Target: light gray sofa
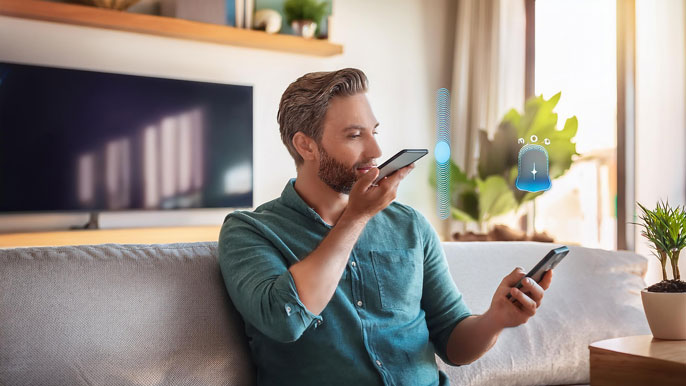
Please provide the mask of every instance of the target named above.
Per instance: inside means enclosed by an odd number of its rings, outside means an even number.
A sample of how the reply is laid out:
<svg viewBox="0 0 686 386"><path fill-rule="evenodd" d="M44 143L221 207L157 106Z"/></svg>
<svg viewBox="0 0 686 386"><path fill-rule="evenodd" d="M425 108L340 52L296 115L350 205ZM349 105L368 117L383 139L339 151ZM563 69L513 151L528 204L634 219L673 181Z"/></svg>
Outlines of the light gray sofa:
<svg viewBox="0 0 686 386"><path fill-rule="evenodd" d="M217 245L213 242L155 245L107 245L4 249L0 250L0 385L252 385L255 380L241 321L226 292L217 260ZM650 333L641 308L639 295L647 265L646 258L635 254L571 247L571 252L556 270L553 282L537 315L525 325L504 331L495 347L479 360L467 366L447 367L439 360L439 366L450 375L452 385L516 385L589 383L587 343L606 338ZM493 243L451 243L443 243L453 277L475 313L484 312L499 281L516 266L531 268L553 245L527 242Z"/></svg>

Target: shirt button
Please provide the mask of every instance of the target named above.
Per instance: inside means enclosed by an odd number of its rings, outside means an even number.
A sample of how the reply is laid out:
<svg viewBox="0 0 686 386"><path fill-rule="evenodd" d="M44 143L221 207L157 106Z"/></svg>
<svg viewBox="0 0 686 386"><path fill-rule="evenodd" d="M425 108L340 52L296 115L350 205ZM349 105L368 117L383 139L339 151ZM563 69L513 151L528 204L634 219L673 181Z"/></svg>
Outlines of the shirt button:
<svg viewBox="0 0 686 386"><path fill-rule="evenodd" d="M354 267L356 267L356 262L352 261L354 262L351 262L351 266Z"/></svg>
<svg viewBox="0 0 686 386"><path fill-rule="evenodd" d="M317 325L321 325L322 323L322 321L321 320L317 320L316 324L317 322Z"/></svg>
<svg viewBox="0 0 686 386"><path fill-rule="evenodd" d="M378 366L381 367L382 365L382 363L378 360L375 361Z"/></svg>
<svg viewBox="0 0 686 386"><path fill-rule="evenodd" d="M363 302L360 300L358 300L356 304L357 304L357 306L361 307L363 306Z"/></svg>

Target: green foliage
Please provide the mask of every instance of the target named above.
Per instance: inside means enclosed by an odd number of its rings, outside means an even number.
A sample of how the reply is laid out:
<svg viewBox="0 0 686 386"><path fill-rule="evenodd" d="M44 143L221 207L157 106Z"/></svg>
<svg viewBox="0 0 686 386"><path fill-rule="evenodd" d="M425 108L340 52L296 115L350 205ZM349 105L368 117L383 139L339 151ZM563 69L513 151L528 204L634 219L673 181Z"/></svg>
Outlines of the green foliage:
<svg viewBox="0 0 686 386"><path fill-rule="evenodd" d="M549 155L549 173L551 180L560 177L571 167L574 155L579 155L576 151L576 144L571 141L576 135L578 128L578 119L574 116L566 120L563 130L557 130L558 115L553 111L560 99L562 93L557 93L547 101L541 96L533 97L526 101L523 115L513 108L505 115L491 141L485 131L480 131L480 156L478 170L480 178L484 179L491 175L501 175L507 180L515 195L518 206L538 196L544 192L526 192L516 189L514 184L517 174L518 153L521 145L517 143L518 138L524 138L527 142L532 135L536 135L541 143L547 137L550 141L550 145L544 145Z"/></svg>
<svg viewBox="0 0 686 386"><path fill-rule="evenodd" d="M324 2L318 2L315 0L287 0L284 4L284 13L286 20L289 25L295 20L311 20L320 25L322 17L326 14L327 10L328 4Z"/></svg>
<svg viewBox="0 0 686 386"><path fill-rule="evenodd" d="M645 237L649 242L654 255L660 260L662 266L663 280L667 280L666 265L667 257L669 257L672 267L673 278L680 281L680 275L678 265L679 255L682 249L686 248L686 209L682 206L670 207L668 202L659 201L653 211L649 209L637 202L641 212L639 218L643 223L631 223L642 227L641 235Z"/></svg>
<svg viewBox="0 0 686 386"><path fill-rule="evenodd" d="M515 183L518 171L518 154L521 147L517 138L525 138L526 142L532 135L536 135L541 143L546 138L550 139L550 145L544 145L549 155L549 174L552 180L562 175L570 168L574 155L578 155L575 144L571 141L577 133L578 123L576 116L567 119L562 130L556 130L558 115L552 111L560 100L561 92L546 100L541 96L533 97L526 101L523 114L514 109L507 111L491 140L485 130L479 131L479 162L477 167L478 175L470 178L450 158L450 171L451 211L453 218L466 222L476 222L480 225L494 217L518 209L520 205L541 195L544 192L525 192L516 188ZM436 187L435 164L430 179L431 186Z"/></svg>
<svg viewBox="0 0 686 386"><path fill-rule="evenodd" d="M492 175L483 180L477 177L476 182L479 193L479 217L480 221L487 221L496 216L504 214L517 207L514 195L507 182L502 176L496 175Z"/></svg>

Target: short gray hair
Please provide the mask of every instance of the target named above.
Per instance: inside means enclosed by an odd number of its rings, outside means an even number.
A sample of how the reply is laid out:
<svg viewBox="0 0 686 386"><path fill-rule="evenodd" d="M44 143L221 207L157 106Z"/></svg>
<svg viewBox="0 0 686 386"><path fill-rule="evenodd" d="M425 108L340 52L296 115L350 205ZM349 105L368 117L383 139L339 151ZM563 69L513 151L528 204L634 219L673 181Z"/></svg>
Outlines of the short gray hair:
<svg viewBox="0 0 686 386"><path fill-rule="evenodd" d="M353 68L347 68L336 71L326 72L316 72L305 74L289 85L283 94L280 103L277 118L280 128L281 139L294 159L297 169L304 161L292 143L293 136L299 131L311 138L320 146L323 133L323 123L330 99L336 96L349 96L362 92L366 92L368 87L368 81L366 76L361 70Z"/></svg>

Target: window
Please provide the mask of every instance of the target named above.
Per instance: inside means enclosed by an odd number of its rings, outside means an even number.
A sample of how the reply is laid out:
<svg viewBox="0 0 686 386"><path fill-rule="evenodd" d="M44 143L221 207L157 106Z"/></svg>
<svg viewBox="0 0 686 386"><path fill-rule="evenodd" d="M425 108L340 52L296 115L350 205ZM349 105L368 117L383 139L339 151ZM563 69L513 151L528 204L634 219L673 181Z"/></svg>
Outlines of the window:
<svg viewBox="0 0 686 386"><path fill-rule="evenodd" d="M561 98L555 110L558 114L558 128L562 128L566 119L574 115L578 117L579 126L575 141L580 154L565 175L553 181L551 189L535 200L535 228L537 232L545 231L561 243L578 244L588 247L611 249L616 248L616 110L617 106L616 43L616 0L537 0L535 11L535 51L536 55L535 74L535 93L547 99L561 90Z"/></svg>

